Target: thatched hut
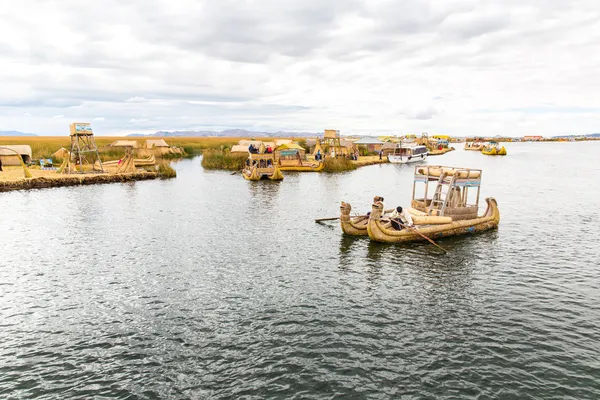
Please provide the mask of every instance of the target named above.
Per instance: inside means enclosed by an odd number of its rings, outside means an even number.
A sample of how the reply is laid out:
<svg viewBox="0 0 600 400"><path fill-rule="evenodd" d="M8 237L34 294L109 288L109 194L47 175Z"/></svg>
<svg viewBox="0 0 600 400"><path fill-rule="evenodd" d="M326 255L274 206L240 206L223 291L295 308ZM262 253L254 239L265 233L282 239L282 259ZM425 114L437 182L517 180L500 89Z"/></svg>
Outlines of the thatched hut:
<svg viewBox="0 0 600 400"><path fill-rule="evenodd" d="M165 141L165 140L161 138L159 139L147 139L145 143L145 147L146 149L159 148L168 148L169 146Z"/></svg>
<svg viewBox="0 0 600 400"><path fill-rule="evenodd" d="M134 149L138 149L141 147L138 141L136 140L116 140L110 144L110 147L120 147L122 148L127 147L131 147Z"/></svg>
<svg viewBox="0 0 600 400"><path fill-rule="evenodd" d="M30 145L0 145L0 160L2 161L2 165L11 166L16 166L21 165L21 161L19 159L19 155L26 164L30 163L32 159L32 151Z"/></svg>
<svg viewBox="0 0 600 400"><path fill-rule="evenodd" d="M239 140L238 145L246 147L246 151L250 147L248 146L253 145L258 149L260 153L263 153L265 149L265 145L262 141L254 140Z"/></svg>
<svg viewBox="0 0 600 400"><path fill-rule="evenodd" d="M233 154L247 154L249 153L248 149L249 145L247 146L237 144L239 145L233 145L231 148L230 152Z"/></svg>
<svg viewBox="0 0 600 400"><path fill-rule="evenodd" d="M69 157L70 151L65 148L62 147L54 153L52 154L52 158L55 159L63 159L63 160L68 157Z"/></svg>

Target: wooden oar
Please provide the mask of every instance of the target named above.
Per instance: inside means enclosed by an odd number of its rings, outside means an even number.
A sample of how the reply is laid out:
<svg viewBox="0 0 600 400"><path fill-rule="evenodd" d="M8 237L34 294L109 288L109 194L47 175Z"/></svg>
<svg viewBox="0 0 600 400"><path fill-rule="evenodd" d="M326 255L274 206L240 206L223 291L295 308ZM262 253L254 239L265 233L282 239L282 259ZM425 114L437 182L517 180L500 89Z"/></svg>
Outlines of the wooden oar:
<svg viewBox="0 0 600 400"><path fill-rule="evenodd" d="M340 219L340 217L331 217L329 218L325 218L315 219L315 222L331 221ZM362 215L357 216L353 216L350 218L365 217L366 217L366 215Z"/></svg>
<svg viewBox="0 0 600 400"><path fill-rule="evenodd" d="M319 222L328 221L337 220L341 218L339 217L331 217L329 218L325 218L315 219L315 222Z"/></svg>
<svg viewBox="0 0 600 400"><path fill-rule="evenodd" d="M399 223L401 226L409 230L414 233L416 233L428 241L432 244L446 253L447 253L447 250L446 250L440 246L431 239L418 231L417 229L410 226Z"/></svg>
<svg viewBox="0 0 600 400"><path fill-rule="evenodd" d="M328 218L325 218L315 219L315 223L316 222L330 221L340 219L340 217L332 217ZM363 217L367 217L367 215L359 215L355 216L351 216L351 218ZM391 209L389 210L385 210L384 213L388 213L393 211L395 209Z"/></svg>

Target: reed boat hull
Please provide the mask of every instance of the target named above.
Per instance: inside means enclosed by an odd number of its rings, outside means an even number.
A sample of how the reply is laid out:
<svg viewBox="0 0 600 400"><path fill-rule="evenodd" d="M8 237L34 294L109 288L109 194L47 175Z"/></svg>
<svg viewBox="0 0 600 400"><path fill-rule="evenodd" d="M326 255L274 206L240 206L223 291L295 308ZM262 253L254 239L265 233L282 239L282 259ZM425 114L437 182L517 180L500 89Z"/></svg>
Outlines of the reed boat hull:
<svg viewBox="0 0 600 400"><path fill-rule="evenodd" d="M495 147L490 149L484 149L480 152L485 155L507 155L507 152L504 146L502 146L499 150L496 148Z"/></svg>
<svg viewBox="0 0 600 400"><path fill-rule="evenodd" d="M454 236L473 234L497 228L500 220L500 213L495 198L487 198L486 201L488 206L486 212L480 217L474 219L454 221L450 223L435 225L424 225L418 228L418 232L432 239ZM374 203L367 227L368 236L372 240L377 242L392 243L402 243L427 240L421 236L408 229L396 230L381 223L380 219L381 211L381 204Z"/></svg>
<svg viewBox="0 0 600 400"><path fill-rule="evenodd" d="M367 216L350 217L351 205L348 203L342 202L341 208L340 219L341 228L344 234L352 236L368 236L368 227L369 217ZM414 225L424 225L447 224L452 222L452 218L448 217L433 216L429 216L416 210L408 209L412 216ZM388 229L391 227L391 221L384 216L380 223L382 226ZM390 212L394 210L386 210Z"/></svg>
<svg viewBox="0 0 600 400"><path fill-rule="evenodd" d="M325 166L323 162L321 162L317 165L313 165L291 166L280 166L279 169L281 171L286 171L307 172L319 172L323 170Z"/></svg>
<svg viewBox="0 0 600 400"><path fill-rule="evenodd" d="M277 166L272 171L268 173L263 172L259 172L259 168L254 167L250 169L246 168L242 171L242 175L244 179L252 181L269 180L277 181L279 180L283 180L283 175Z"/></svg>

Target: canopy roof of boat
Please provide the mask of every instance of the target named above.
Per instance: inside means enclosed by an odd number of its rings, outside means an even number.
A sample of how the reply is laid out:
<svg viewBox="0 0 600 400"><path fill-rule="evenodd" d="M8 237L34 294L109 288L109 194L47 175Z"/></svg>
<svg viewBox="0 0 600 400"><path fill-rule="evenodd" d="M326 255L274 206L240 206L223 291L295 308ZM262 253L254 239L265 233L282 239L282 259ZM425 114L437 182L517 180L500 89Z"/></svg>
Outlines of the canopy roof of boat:
<svg viewBox="0 0 600 400"><path fill-rule="evenodd" d="M305 151L305 149L301 146L295 143L285 143L287 144L283 144L277 147L276 150L296 150Z"/></svg>

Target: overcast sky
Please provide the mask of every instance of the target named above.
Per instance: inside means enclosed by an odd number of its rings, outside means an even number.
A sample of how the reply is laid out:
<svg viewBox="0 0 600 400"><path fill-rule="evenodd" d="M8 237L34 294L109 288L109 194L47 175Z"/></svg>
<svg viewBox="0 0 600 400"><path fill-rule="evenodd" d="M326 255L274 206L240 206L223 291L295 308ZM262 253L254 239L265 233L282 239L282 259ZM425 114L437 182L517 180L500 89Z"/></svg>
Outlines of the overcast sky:
<svg viewBox="0 0 600 400"><path fill-rule="evenodd" d="M0 130L16 130L41 134L66 134L71 121L90 122L98 135L165 130L220 130L230 128L319 132L328 127L347 134L414 133L545 135L600 132L600 7L596 0L403 0L391 1L369 0L245 0L107 0L90 2L78 0L23 0L3 2L0 12Z"/></svg>

